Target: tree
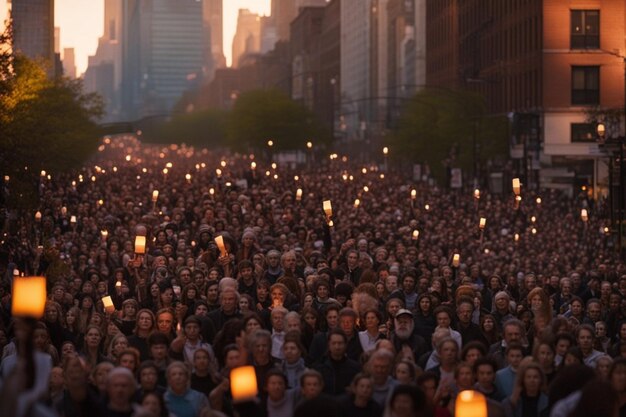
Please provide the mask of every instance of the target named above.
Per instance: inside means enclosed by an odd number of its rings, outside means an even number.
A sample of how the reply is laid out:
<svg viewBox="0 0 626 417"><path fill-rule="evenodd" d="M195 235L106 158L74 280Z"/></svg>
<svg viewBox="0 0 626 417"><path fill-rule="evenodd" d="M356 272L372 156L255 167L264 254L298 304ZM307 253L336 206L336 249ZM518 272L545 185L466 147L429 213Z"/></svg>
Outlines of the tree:
<svg viewBox="0 0 626 417"><path fill-rule="evenodd" d="M80 165L95 151L98 145L99 130L96 121L103 113L103 102L97 94L83 94L81 81L62 78L49 79L42 64L20 55L8 57L2 54L0 73L3 77L0 81L0 165L4 175L10 175L10 189L20 191L12 193L6 204L13 207L27 207L36 204L37 180L41 169L55 174Z"/></svg>
<svg viewBox="0 0 626 417"><path fill-rule="evenodd" d="M484 165L487 160L506 155L508 144L507 138L508 126L505 117L487 117L484 98L477 94L465 91L441 89L426 89L417 93L408 103L402 115L398 126L392 133L390 141L395 154L410 158L411 160L428 163L435 178L440 181L445 178L446 167L461 167L467 174Z"/></svg>
<svg viewBox="0 0 626 417"><path fill-rule="evenodd" d="M144 130L144 136L147 141L158 143L184 143L195 146L204 147L208 147L225 146L227 139L227 133L229 113L223 110L207 109L187 113L177 114L164 124L160 125L158 129L154 129L154 132Z"/></svg>
<svg viewBox="0 0 626 417"><path fill-rule="evenodd" d="M277 90L256 90L243 93L238 97L230 118L229 129L229 137L231 146L235 149L241 151L246 151L250 148L259 150L266 147L269 139L273 140L275 149L280 150L305 149L306 142L311 140L317 143L328 143L330 136L307 108L291 99L283 93Z"/></svg>

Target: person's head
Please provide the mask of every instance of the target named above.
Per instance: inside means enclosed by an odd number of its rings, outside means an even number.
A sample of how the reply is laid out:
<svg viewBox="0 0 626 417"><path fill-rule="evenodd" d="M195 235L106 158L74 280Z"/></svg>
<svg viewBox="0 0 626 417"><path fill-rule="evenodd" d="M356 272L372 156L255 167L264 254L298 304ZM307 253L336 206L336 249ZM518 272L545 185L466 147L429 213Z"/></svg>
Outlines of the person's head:
<svg viewBox="0 0 626 417"><path fill-rule="evenodd" d="M452 316L451 312L448 307L444 306L438 306L434 311L437 326L443 328L449 328L452 321Z"/></svg>
<svg viewBox="0 0 626 417"><path fill-rule="evenodd" d="M293 364L297 362L303 355L305 351L300 338L300 332L292 330L286 333L284 339L282 349L284 355L285 361L289 364Z"/></svg>
<svg viewBox="0 0 626 417"><path fill-rule="evenodd" d="M339 312L342 307L338 304L334 304L334 303L328 306L327 305L324 316L328 329L332 329L338 327L339 316Z"/></svg>
<svg viewBox="0 0 626 417"><path fill-rule="evenodd" d="M166 370L166 376L168 385L171 390L175 393L179 395L183 393L188 389L190 380L190 374L189 370L185 364L178 361L174 361L168 366Z"/></svg>
<svg viewBox="0 0 626 417"><path fill-rule="evenodd" d="M350 385L349 390L356 398L365 400L365 401L369 400L372 396L374 388L374 381L370 375L366 373L359 373L354 376Z"/></svg>
<svg viewBox="0 0 626 417"><path fill-rule="evenodd" d="M611 366L609 373L609 380L613 388L617 393L622 395L626 393L626 358L616 358Z"/></svg>
<svg viewBox="0 0 626 417"><path fill-rule="evenodd" d="M353 335L355 331L356 321L358 316L356 312L351 308L347 307L342 309L339 313L339 327L349 338Z"/></svg>
<svg viewBox="0 0 626 417"><path fill-rule="evenodd" d="M103 335L100 327L92 324L88 326L85 332L84 340L85 346L89 349L94 349L98 348L102 340Z"/></svg>
<svg viewBox="0 0 626 417"><path fill-rule="evenodd" d="M464 362L460 362L455 368L454 373L455 380L457 387L461 390L467 389L471 389L473 385L474 381L474 374L473 367L469 364Z"/></svg>
<svg viewBox="0 0 626 417"><path fill-rule="evenodd" d="M393 372L393 377L401 384L411 384L415 383L417 375L417 368L414 362L407 359L403 359L396 363Z"/></svg>
<svg viewBox="0 0 626 417"><path fill-rule="evenodd" d="M328 349L331 359L336 360L341 360L345 355L347 347L347 342L348 340L346 334L340 329L331 329L328 333Z"/></svg>
<svg viewBox="0 0 626 417"><path fill-rule="evenodd" d="M310 369L306 369L300 376L300 384L302 396L307 399L311 399L316 397L320 395L323 389L323 380L322 376L318 371Z"/></svg>
<svg viewBox="0 0 626 417"><path fill-rule="evenodd" d="M383 385L387 380L392 370L394 358L394 354L385 349L381 349L373 352L368 361L365 367L369 374L371 374L374 380L377 385Z"/></svg>
<svg viewBox="0 0 626 417"><path fill-rule="evenodd" d="M551 369L554 363L555 354L555 350L553 346L548 340L543 340L535 343L533 350L533 360L540 364L545 372Z"/></svg>
<svg viewBox="0 0 626 417"><path fill-rule="evenodd" d="M165 308L166 309L161 309L156 313L157 329L158 331L167 334L173 331L174 318L174 314L171 309Z"/></svg>
<svg viewBox="0 0 626 417"><path fill-rule="evenodd" d="M593 350L593 344L595 337L595 331L593 327L587 324L584 324L579 326L576 333L576 339L578 346L584 354L587 354Z"/></svg>
<svg viewBox="0 0 626 417"><path fill-rule="evenodd" d="M149 334L154 329L155 323L155 318L154 314L151 310L147 309L142 309L137 313L137 317L135 329L136 334L142 335L143 334Z"/></svg>
<svg viewBox="0 0 626 417"><path fill-rule="evenodd" d="M286 308L279 306L273 308L270 315L272 327L274 331L283 331L285 328L285 317L288 312Z"/></svg>
<svg viewBox="0 0 626 417"><path fill-rule="evenodd" d="M247 313L243 319L243 324L246 334L250 334L256 330L262 328L262 319L255 313Z"/></svg>
<svg viewBox="0 0 626 417"><path fill-rule="evenodd" d="M512 342L508 344L505 350L505 354L506 362L514 369L518 368L524 356L524 349L522 345L518 342Z"/></svg>
<svg viewBox="0 0 626 417"><path fill-rule="evenodd" d="M391 413L397 417L423 417L432 415L431 407L424 391L415 386L407 385L399 385L394 390L390 398L388 406Z"/></svg>
<svg viewBox="0 0 626 417"><path fill-rule="evenodd" d="M517 373L516 384L524 394L534 397L539 394L545 383L545 376L541 367L538 363L530 361L521 366Z"/></svg>
<svg viewBox="0 0 626 417"><path fill-rule="evenodd" d="M101 393L105 393L107 386L107 380L109 372L116 366L113 363L106 361L97 364L92 370L90 377L93 384L98 390ZM72 358L68 358L66 364L73 360Z"/></svg>
<svg viewBox="0 0 626 417"><path fill-rule="evenodd" d="M150 412L151 412L153 417L158 417L167 416L166 412L167 408L162 397L155 392L146 392L141 400L141 405L145 408Z"/></svg>
<svg viewBox="0 0 626 417"><path fill-rule="evenodd" d="M168 351L169 340L166 334L159 332L153 332L148 338L148 347L150 352L150 356L156 361L160 362L166 360Z"/></svg>
<svg viewBox="0 0 626 417"><path fill-rule="evenodd" d="M107 378L107 392L109 401L121 404L130 405L133 396L135 392L135 388L136 384L135 379L131 371L122 367L116 367L109 372Z"/></svg>
<svg viewBox="0 0 626 417"><path fill-rule="evenodd" d="M414 322L413 315L410 311L405 309L400 309L394 318L394 331L396 336L401 340L406 340L410 338L413 332L414 328Z"/></svg>
<svg viewBox="0 0 626 417"><path fill-rule="evenodd" d="M480 358L486 356L486 349L484 344L480 342L476 341L472 341L463 345L460 357L462 361L466 362L472 365Z"/></svg>
<svg viewBox="0 0 626 417"><path fill-rule="evenodd" d="M466 326L471 323L472 315L474 309L474 305L472 300L464 297L457 302L457 313L458 321L462 324Z"/></svg>
<svg viewBox="0 0 626 417"><path fill-rule="evenodd" d="M158 381L158 368L156 364L152 361L147 360L141 363L139 367L139 382L141 387L143 391L151 391L155 389L157 385Z"/></svg>
<svg viewBox="0 0 626 417"><path fill-rule="evenodd" d="M268 330L258 329L248 336L249 342L249 348L252 354L252 356L255 362L260 365L264 365L269 362L271 357L272 341L271 333Z"/></svg>
<svg viewBox="0 0 626 417"><path fill-rule="evenodd" d="M491 388L495 381L497 366L496 362L492 358L488 357L481 357L475 362L473 367L474 373L476 377L477 382L483 387L487 388Z"/></svg>
<svg viewBox="0 0 626 417"><path fill-rule="evenodd" d="M120 366L129 369L134 375L139 365L140 353L134 348L130 347L120 353L118 361Z"/></svg>
<svg viewBox="0 0 626 417"><path fill-rule="evenodd" d="M610 369L613 362L613 360L610 356L605 354L599 357L596 361L596 372L599 377L604 380L608 380L609 376Z"/></svg>
<svg viewBox="0 0 626 417"><path fill-rule="evenodd" d="M510 319L504 323L503 328L503 338L506 343L509 344L513 342L522 342L525 331L524 324L520 321L516 319Z"/></svg>
<svg viewBox="0 0 626 417"><path fill-rule="evenodd" d="M440 362L449 366L456 363L458 354L458 346L456 341L450 337L445 337L438 343L437 348L437 352L440 358Z"/></svg>
<svg viewBox="0 0 626 417"><path fill-rule="evenodd" d="M287 382L285 374L281 370L277 369L271 369L266 373L265 385L265 389L267 393L269 399L276 402L281 400L284 396L286 391L287 386Z"/></svg>
<svg viewBox="0 0 626 417"><path fill-rule="evenodd" d="M228 314L232 314L237 310L238 306L238 294L236 290L227 286L219 295L219 299L220 305L222 310Z"/></svg>
<svg viewBox="0 0 626 417"><path fill-rule="evenodd" d="M565 354L569 348L575 344L575 340L573 336L569 333L557 333L555 340L555 353L562 358Z"/></svg>
<svg viewBox="0 0 626 417"><path fill-rule="evenodd" d="M587 303L586 309L588 317L595 323L596 321L600 320L601 316L602 306L600 300L596 299L590 299Z"/></svg>

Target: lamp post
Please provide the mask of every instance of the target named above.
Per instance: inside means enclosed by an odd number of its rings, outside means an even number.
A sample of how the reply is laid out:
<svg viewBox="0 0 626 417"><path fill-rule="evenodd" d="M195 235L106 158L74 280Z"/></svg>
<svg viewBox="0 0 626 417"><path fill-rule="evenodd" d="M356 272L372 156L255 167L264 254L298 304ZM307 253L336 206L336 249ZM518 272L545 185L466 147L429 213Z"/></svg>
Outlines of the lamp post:
<svg viewBox="0 0 626 417"><path fill-rule="evenodd" d="M617 217L618 249L620 259L623 259L623 243L622 232L624 217L624 146L626 139L624 136L612 137L607 138L607 131L606 127L603 123L599 123L596 128L599 145L609 145L613 144L618 146L617 153L614 147L612 147L609 162L609 197L611 224L614 226L615 222L614 207L614 201L613 160L617 154L619 166L618 190L618 210Z"/></svg>

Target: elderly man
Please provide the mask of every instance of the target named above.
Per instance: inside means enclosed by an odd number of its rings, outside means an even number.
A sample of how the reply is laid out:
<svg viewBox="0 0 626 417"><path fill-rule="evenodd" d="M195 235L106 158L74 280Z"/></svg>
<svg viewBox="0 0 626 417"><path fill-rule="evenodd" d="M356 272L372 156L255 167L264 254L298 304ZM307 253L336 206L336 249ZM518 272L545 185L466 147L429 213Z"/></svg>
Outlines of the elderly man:
<svg viewBox="0 0 626 417"><path fill-rule="evenodd" d="M190 388L190 372L184 363L176 361L170 364L167 369L167 379L168 385L166 393L164 395L164 400L169 411L173 413L178 417L194 417L199 415L202 409L209 406L207 397L203 394Z"/></svg>
<svg viewBox="0 0 626 417"><path fill-rule="evenodd" d="M510 364L507 361L505 352L508 345L514 342L523 344L526 342L525 337L525 329L523 323L516 319L512 319L503 324L503 341L492 344L489 350L489 356L495 360L500 370Z"/></svg>
<svg viewBox="0 0 626 417"><path fill-rule="evenodd" d="M384 408L394 389L399 383L394 378L390 376L393 367L394 359L393 353L386 349L379 349L373 353L365 366L365 368L372 376L374 382L372 398L375 401L383 408Z"/></svg>
<svg viewBox="0 0 626 417"><path fill-rule="evenodd" d="M111 370L108 375L106 385L108 401L102 415L114 417L126 416L130 417L133 413L133 397L135 393L136 385L136 381L131 371L126 368L118 367Z"/></svg>
<svg viewBox="0 0 626 417"><path fill-rule="evenodd" d="M402 352L403 356L410 357L411 354L416 364L417 363L421 355L427 352L428 348L424 338L414 333L414 322L413 313L406 309L400 309L394 318L394 331L392 334L390 339L395 347L396 352Z"/></svg>

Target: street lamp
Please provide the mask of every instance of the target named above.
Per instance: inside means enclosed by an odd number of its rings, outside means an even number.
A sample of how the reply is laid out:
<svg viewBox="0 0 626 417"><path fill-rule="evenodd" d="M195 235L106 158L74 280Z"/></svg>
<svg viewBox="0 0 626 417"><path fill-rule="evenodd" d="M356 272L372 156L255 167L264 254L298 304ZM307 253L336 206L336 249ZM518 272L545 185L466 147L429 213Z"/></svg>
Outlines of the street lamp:
<svg viewBox="0 0 626 417"><path fill-rule="evenodd" d="M613 161L617 154L619 165L618 200L618 227L616 228L618 235L618 248L620 259L623 258L623 239L622 239L624 216L624 144L626 140L625 136L611 137L607 137L607 131L606 126L602 123L598 123L596 130L600 146L609 145L613 145L610 150L611 154L609 160L609 199L611 224L614 225L615 221L614 208L614 199ZM619 149L614 149L616 144Z"/></svg>

